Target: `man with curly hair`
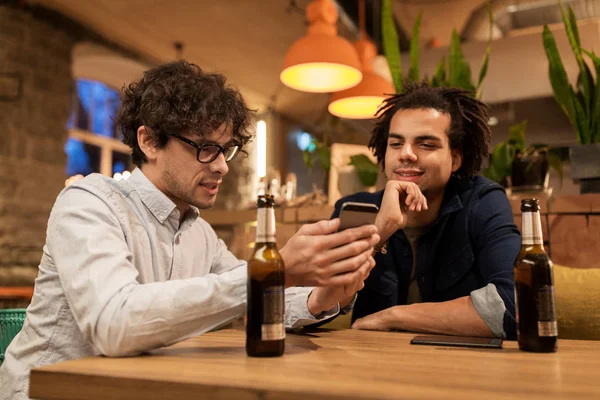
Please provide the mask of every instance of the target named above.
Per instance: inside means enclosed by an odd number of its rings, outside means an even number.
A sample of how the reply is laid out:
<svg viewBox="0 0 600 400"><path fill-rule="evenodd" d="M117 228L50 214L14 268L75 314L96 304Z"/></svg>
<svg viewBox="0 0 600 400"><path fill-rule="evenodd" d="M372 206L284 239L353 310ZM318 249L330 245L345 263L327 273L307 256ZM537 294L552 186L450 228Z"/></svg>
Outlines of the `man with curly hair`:
<svg viewBox="0 0 600 400"><path fill-rule="evenodd" d="M375 193L358 193L337 201L334 217L339 215L341 205L347 201L369 202L380 206L376 221L381 241L377 246L376 263L356 301L353 312L353 329L402 330L468 336L493 336L513 338L516 330L515 319L513 263L520 248L520 235L514 224L510 204L502 187L478 174L482 162L489 154L490 132L487 107L467 91L456 88L433 88L424 83L408 83L403 93L388 98L381 109L369 143L387 179L385 190Z"/></svg>
<svg viewBox="0 0 600 400"><path fill-rule="evenodd" d="M212 206L228 167L249 140L250 113L239 92L227 84L223 75L205 72L195 65L180 61L153 68L124 90L117 121L137 167L128 180L117 181L98 174L92 174L67 186L57 198L48 223L47 236L33 297L23 328L9 347L0 374L2 399L28 399L29 373L31 368L94 355L126 356L168 345L207 332L243 315L246 301L247 264L233 256L208 224L200 218L201 211ZM336 233L340 221L334 220L303 226L280 251L286 267L286 326L292 328L314 323L338 314L361 287L373 264L372 247L380 240L373 225Z"/></svg>

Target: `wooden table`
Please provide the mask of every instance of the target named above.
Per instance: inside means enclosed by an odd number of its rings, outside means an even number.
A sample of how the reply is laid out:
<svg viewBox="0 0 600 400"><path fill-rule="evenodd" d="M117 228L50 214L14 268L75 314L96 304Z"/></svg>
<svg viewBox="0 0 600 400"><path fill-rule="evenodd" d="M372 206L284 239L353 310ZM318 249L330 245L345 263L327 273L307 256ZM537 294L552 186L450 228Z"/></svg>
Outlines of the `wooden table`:
<svg viewBox="0 0 600 400"><path fill-rule="evenodd" d="M207 334L143 356L117 359L100 357L66 362L33 370L31 376L30 397L42 399L145 399L310 399L446 399L450 398L471 399L600 399L600 342L559 340L559 352L552 354L534 354L519 351L515 342L505 342L503 350L418 346L408 344L414 334L349 330L321 331L299 335L288 334L284 357L271 359L248 358L245 353L243 331L226 330Z"/></svg>

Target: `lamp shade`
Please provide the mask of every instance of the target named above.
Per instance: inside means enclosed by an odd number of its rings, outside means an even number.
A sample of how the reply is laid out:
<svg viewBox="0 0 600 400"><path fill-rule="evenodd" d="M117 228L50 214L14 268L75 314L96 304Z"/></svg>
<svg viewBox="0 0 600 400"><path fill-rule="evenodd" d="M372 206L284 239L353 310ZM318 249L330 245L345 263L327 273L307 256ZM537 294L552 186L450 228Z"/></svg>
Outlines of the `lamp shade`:
<svg viewBox="0 0 600 400"><path fill-rule="evenodd" d="M341 118L356 119L367 119L374 118L379 107L385 99L387 94L391 94L396 93L393 85L383 78L371 71L364 73L362 81L355 87L339 92L333 93L328 109L330 113Z"/></svg>
<svg viewBox="0 0 600 400"><path fill-rule="evenodd" d="M388 95L395 93L395 88L390 82L373 71L373 61L377 53L375 45L370 41L366 39L361 39L355 45L362 62L363 76L362 80L358 85L346 90L340 91L332 94L331 100L328 109L330 113L341 118L354 119L367 119L374 118L379 107Z"/></svg>
<svg viewBox="0 0 600 400"><path fill-rule="evenodd" d="M307 35L297 40L289 49L285 57L280 77L281 81L287 86L294 89L307 92L322 93L333 92L350 88L357 85L362 80L362 74L359 56L352 44L343 38L338 36L336 28L337 14L336 6L329 0L314 0L307 8L306 14L310 24Z"/></svg>

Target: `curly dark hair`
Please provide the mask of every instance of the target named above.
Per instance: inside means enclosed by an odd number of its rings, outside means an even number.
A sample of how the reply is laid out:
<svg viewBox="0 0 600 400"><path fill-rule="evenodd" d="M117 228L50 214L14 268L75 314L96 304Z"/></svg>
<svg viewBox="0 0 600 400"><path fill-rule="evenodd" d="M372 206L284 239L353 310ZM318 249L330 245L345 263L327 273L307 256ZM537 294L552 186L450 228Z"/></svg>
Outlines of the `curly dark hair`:
<svg viewBox="0 0 600 400"><path fill-rule="evenodd" d="M115 121L123 133L123 142L132 148L132 160L135 165L140 166L147 161L145 154L141 151L137 139L137 131L140 126L146 126L158 147L163 148L169 140L168 134L179 134L191 132L201 136L209 135L225 123L232 131L234 141L243 146L249 142L252 136L249 130L251 113L239 91L226 83L226 77L220 74L204 72L200 67L182 60L165 64L146 71L141 79L123 88L121 105Z"/></svg>
<svg viewBox="0 0 600 400"><path fill-rule="evenodd" d="M399 110L412 109L431 108L450 116L451 122L448 133L450 148L454 150L459 150L462 154L462 166L453 174L459 178L468 178L478 173L481 168L482 161L489 156L490 151L491 131L487 122L489 109L485 104L475 98L473 92L458 88L448 87L431 87L425 82L418 83L406 82L403 93L387 98L378 111L376 124L372 131L369 146L384 170L385 166L385 157L391 119Z"/></svg>

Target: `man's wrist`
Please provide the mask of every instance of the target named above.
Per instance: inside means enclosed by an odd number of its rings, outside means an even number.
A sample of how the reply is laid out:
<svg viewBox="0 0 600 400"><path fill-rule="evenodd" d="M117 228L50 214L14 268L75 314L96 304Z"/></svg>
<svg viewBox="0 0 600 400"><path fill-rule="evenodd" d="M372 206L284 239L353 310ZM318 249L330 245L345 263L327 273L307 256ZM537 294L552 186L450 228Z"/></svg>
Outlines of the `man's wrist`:
<svg viewBox="0 0 600 400"><path fill-rule="evenodd" d="M298 286L298 283L297 283L292 275L288 273L288 271L291 266L292 262L288 259L287 255L286 246L283 246L279 251L285 267L285 287L287 288L295 286Z"/></svg>
<svg viewBox="0 0 600 400"><path fill-rule="evenodd" d="M380 244L386 243L391 236L399 229L402 228L395 226L388 221L382 216L379 213L376 219L375 224L378 230L378 233L380 237Z"/></svg>
<svg viewBox="0 0 600 400"><path fill-rule="evenodd" d="M326 301L323 297L324 297L322 292L327 288L315 287L309 294L307 301L307 306L308 310L312 315L316 317L326 311L328 311L335 307L339 303L337 302Z"/></svg>

